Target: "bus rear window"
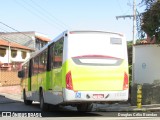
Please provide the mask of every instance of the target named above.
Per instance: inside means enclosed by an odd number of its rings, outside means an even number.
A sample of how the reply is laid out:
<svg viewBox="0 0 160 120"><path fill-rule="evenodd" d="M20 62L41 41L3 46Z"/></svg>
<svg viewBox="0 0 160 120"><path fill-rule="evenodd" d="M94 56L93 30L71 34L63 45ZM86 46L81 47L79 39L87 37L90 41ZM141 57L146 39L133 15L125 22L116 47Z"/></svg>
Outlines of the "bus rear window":
<svg viewBox="0 0 160 120"><path fill-rule="evenodd" d="M110 43L113 44L122 44L122 39L120 38L115 38L111 37L110 39Z"/></svg>

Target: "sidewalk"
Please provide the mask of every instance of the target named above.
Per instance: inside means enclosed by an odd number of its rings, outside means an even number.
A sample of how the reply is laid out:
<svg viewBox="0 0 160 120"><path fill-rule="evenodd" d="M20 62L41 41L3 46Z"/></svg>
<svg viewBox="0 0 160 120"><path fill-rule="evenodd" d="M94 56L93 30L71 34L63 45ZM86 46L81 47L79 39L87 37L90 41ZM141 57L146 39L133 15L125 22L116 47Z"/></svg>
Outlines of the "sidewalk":
<svg viewBox="0 0 160 120"><path fill-rule="evenodd" d="M3 93L5 94L0 93L0 104L4 104L13 103L22 102L22 99L21 101L20 96L11 95L7 94Z"/></svg>
<svg viewBox="0 0 160 120"><path fill-rule="evenodd" d="M12 94L4 93L0 93L0 103L7 103L11 101L17 102L15 101L19 102L22 102L23 100L21 98L21 94Z"/></svg>
<svg viewBox="0 0 160 120"><path fill-rule="evenodd" d="M106 111L110 112L108 111L112 112L111 111L115 112L119 111L117 112L156 112L160 111L160 104L143 105L142 104L142 108L137 108L137 106L132 106L129 104L111 104L113 105L105 104L97 104L96 107L97 105L96 109L95 107L96 111L101 111L99 112Z"/></svg>
<svg viewBox="0 0 160 120"><path fill-rule="evenodd" d="M13 86L1 86L0 89L0 93L14 94L21 94L21 89L20 85L17 85Z"/></svg>
<svg viewBox="0 0 160 120"><path fill-rule="evenodd" d="M9 103L22 101L21 96L21 88L18 84L17 86L6 86L0 87L0 101L1 105L3 103Z"/></svg>

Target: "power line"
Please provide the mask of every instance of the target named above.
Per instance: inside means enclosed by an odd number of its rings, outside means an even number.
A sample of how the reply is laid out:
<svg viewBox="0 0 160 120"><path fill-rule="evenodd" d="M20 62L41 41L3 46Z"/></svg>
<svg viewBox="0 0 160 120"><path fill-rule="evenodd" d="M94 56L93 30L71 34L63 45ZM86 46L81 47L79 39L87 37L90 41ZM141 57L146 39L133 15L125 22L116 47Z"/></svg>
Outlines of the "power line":
<svg viewBox="0 0 160 120"><path fill-rule="evenodd" d="M117 0L118 5L123 15L124 14L128 13L128 12L131 8L132 6L129 0L128 1L127 5L130 7L125 11L123 10L119 0Z"/></svg>
<svg viewBox="0 0 160 120"><path fill-rule="evenodd" d="M5 40L19 44L18 42L14 41L11 39L7 37L3 36L4 34L8 33L6 32L9 32L4 29L0 28L1 30L5 31L3 34L3 35L1 34L0 33L0 38L4 39Z"/></svg>
<svg viewBox="0 0 160 120"><path fill-rule="evenodd" d="M45 9L35 2L36 1L30 0L33 4L34 4L39 8L41 8L39 9L46 13L51 17L55 19L55 21L58 21L58 25L60 23L62 25L66 27L70 27L69 28L71 27L67 25L63 22L58 19L54 16L52 16L54 15L50 13Z"/></svg>
<svg viewBox="0 0 160 120"><path fill-rule="evenodd" d="M29 36L23 33L18 31L18 30L15 29L16 31L21 34L28 37L29 39L30 37L30 40L26 42L27 41L23 40L25 43L24 42L23 46L29 46L32 42L31 41L33 40L32 37ZM0 37L4 39L5 38L6 40L6 38L10 41L14 42L18 44L21 44L15 41L13 41L13 40L3 36L3 35L7 34L8 31L4 29L0 28L2 30L6 32L2 34L0 34ZM7 26L10 28L12 28L12 30L15 28L13 28L8 25L6 25L4 22L3 25L5 24L6 27ZM15 37L20 39L22 38L19 37Z"/></svg>
<svg viewBox="0 0 160 120"><path fill-rule="evenodd" d="M32 11L23 5L22 3L18 2L16 1L18 0L15 0L17 4L18 4L28 11L29 12L34 15L38 17L39 19L40 17L40 20L44 22L50 26L52 25L45 19L38 14ZM59 28L58 27L58 29L59 29Z"/></svg>
<svg viewBox="0 0 160 120"><path fill-rule="evenodd" d="M43 14L38 14L42 12L31 11L33 10L30 10L34 8L34 7L28 3L24 1L23 0L23 4L19 2L16 1L18 0L15 0L17 4L18 4L28 11L29 12L35 16L38 16L36 17L40 18L40 20L44 22L50 26L53 26L60 30L64 30L65 29L58 25L56 26L52 23L54 22L49 22L48 19L45 18L41 16ZM24 4L25 3L26 5L27 3L30 8L31 6L31 9L27 8Z"/></svg>
<svg viewBox="0 0 160 120"><path fill-rule="evenodd" d="M23 35L29 37L27 38L33 39L31 37L21 32L10 26L0 21L0 25L1 24L17 32L23 34Z"/></svg>
<svg viewBox="0 0 160 120"><path fill-rule="evenodd" d="M2 39L9 41L7 42L12 42L18 44L20 44L12 40L11 39L4 36L2 36L0 35Z"/></svg>
<svg viewBox="0 0 160 120"><path fill-rule="evenodd" d="M120 0L117 0L117 2L121 11L122 13L123 11L123 10L119 1Z"/></svg>
<svg viewBox="0 0 160 120"><path fill-rule="evenodd" d="M137 43L136 42L136 36L135 38L136 29L136 16L137 18L136 11L136 4L135 0L133 2L133 15L128 15L120 16L116 16L116 19L122 18L126 19L124 18L133 18L133 44Z"/></svg>
<svg viewBox="0 0 160 120"><path fill-rule="evenodd" d="M6 32L9 32L4 29L0 28L2 30Z"/></svg>

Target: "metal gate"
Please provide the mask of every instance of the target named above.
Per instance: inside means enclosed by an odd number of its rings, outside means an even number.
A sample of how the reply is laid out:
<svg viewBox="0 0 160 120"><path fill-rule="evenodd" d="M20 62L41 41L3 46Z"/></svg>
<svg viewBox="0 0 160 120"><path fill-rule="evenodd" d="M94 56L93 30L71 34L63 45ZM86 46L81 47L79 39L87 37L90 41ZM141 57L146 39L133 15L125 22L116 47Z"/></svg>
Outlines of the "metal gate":
<svg viewBox="0 0 160 120"><path fill-rule="evenodd" d="M18 74L18 70L16 66L15 68L9 67L0 67L0 86L7 86L20 85L20 80L17 75Z"/></svg>

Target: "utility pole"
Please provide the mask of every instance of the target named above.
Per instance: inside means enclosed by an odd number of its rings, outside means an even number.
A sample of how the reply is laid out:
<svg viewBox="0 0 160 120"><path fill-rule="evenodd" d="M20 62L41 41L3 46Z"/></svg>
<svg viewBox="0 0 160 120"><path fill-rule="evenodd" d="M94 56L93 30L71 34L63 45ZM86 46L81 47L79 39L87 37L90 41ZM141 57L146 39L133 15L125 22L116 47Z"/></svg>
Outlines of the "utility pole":
<svg viewBox="0 0 160 120"><path fill-rule="evenodd" d="M133 15L128 15L120 16L116 16L117 21L119 18L123 18L123 19L127 18L131 18L129 19L133 18L133 44L137 43L136 42L136 15L137 17L136 12L136 0L133 0Z"/></svg>
<svg viewBox="0 0 160 120"><path fill-rule="evenodd" d="M133 46L136 42L136 0L133 0Z"/></svg>
<svg viewBox="0 0 160 120"><path fill-rule="evenodd" d="M134 73L135 59L135 51L134 44L136 44L136 15L137 17L136 12L136 0L133 0L133 15L118 16L116 16L116 19L122 18L126 19L124 18L131 18L129 19L133 18L133 40L132 53L132 86L134 83Z"/></svg>

